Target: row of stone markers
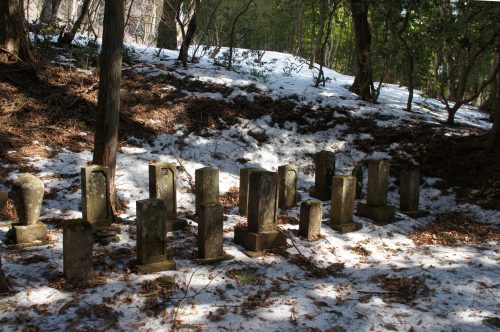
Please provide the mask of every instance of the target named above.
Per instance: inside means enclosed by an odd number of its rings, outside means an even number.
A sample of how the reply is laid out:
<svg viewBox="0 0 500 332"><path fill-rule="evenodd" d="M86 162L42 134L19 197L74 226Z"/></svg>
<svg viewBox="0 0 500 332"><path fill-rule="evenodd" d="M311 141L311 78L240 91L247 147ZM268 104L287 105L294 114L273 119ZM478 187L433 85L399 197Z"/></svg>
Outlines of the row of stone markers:
<svg viewBox="0 0 500 332"><path fill-rule="evenodd" d="M234 229L234 241L244 247L250 256L257 255L264 250L286 245L286 238L277 227L278 207L285 209L295 207L298 201L297 182L299 169L291 164L278 167L278 172L272 172L257 168L240 169L240 191L239 214L247 217L247 226ZM137 268L140 272L147 273L176 268L175 262L167 257L167 232L184 228L187 221L177 218L176 193L176 165L172 163L158 162L149 165L149 199L137 201ZM107 234L112 222L110 206L109 168L93 165L81 168L82 196L82 219L65 222L63 233L63 247L64 275L71 282L79 282L89 279L92 274L92 253L95 235ZM232 258L223 251L223 208L219 201L219 172L217 168L205 167L195 171L195 206L198 225L198 256L200 262L210 263ZM355 169L354 174L359 176L335 176L335 156L332 152L322 151L315 155L316 170L315 179L315 189L311 196L324 200L331 199L330 227L342 233L361 229L361 224L352 221L356 197L362 189L362 168ZM47 228L39 219L44 190L42 181L32 175L24 174L14 181L9 196L13 198L19 218L19 222L12 225L16 243L43 243L47 235ZM368 162L367 202L358 204L358 215L370 218L379 223L386 223L394 218L395 208L387 203L389 162L385 160L373 160ZM401 211L414 217L425 214L418 209L420 175L418 170L402 171L401 182ZM318 238L322 217L322 202L317 200L307 200L300 205L299 235L310 240Z"/></svg>

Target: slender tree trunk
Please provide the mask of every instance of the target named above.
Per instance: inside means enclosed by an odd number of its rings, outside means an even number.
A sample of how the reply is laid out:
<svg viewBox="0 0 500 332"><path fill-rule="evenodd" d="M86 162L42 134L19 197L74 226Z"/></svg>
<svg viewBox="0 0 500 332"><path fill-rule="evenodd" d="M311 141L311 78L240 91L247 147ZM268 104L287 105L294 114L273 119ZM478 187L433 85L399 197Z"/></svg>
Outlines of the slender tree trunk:
<svg viewBox="0 0 500 332"><path fill-rule="evenodd" d="M233 54L234 41L235 29L238 19L248 10L250 5L253 1L254 0L249 0L246 5L240 13L238 13L234 19L232 25L230 35L230 44L228 62L227 69L231 70L232 68Z"/></svg>
<svg viewBox="0 0 500 332"><path fill-rule="evenodd" d="M45 23L49 22L51 18L52 6L52 0L44 0L41 11L40 18L40 22Z"/></svg>
<svg viewBox="0 0 500 332"><path fill-rule="evenodd" d="M115 214L119 209L115 184L116 163L120 102L120 91L122 60L122 52L124 32L124 14L125 0L105 0L105 6L103 26L103 36L102 49L100 57L100 64L98 102L98 115L96 126L93 160L94 164L106 166L110 167L110 195L111 207Z"/></svg>
<svg viewBox="0 0 500 332"><path fill-rule="evenodd" d="M81 10L80 14L77 19L70 32L66 32L58 39L58 43L67 45L71 44L82 23L84 19L88 13L89 7L92 1L93 0L84 0Z"/></svg>
<svg viewBox="0 0 500 332"><path fill-rule="evenodd" d="M180 48L179 57L178 59L181 60L183 67L187 67L188 52L196 31L197 27L197 10L198 4L196 4L196 6L193 11L193 13L189 22L187 31L184 38Z"/></svg>
<svg viewBox="0 0 500 332"><path fill-rule="evenodd" d="M33 56L32 51L24 21L24 0L0 0L0 62L7 62L11 56L31 64L33 61Z"/></svg>
<svg viewBox="0 0 500 332"><path fill-rule="evenodd" d="M493 107L493 125L488 138L486 142L486 149L491 152L500 153L500 86L498 83L500 80L500 72L497 68L499 67L500 61L500 35L496 39L497 52L495 56L494 67L497 71L495 79L491 82L492 92L494 96Z"/></svg>
<svg viewBox="0 0 500 332"><path fill-rule="evenodd" d="M177 30L176 17L180 9L181 4L182 0L163 0L163 4L162 15L160 22L158 26L158 30L157 47L165 49L173 50L177 50Z"/></svg>
<svg viewBox="0 0 500 332"><path fill-rule="evenodd" d="M368 21L368 14L369 0L351 0L351 8L354 26L354 30L356 47L356 55L357 71L351 90L358 95L364 100L373 100L373 92L372 90L373 82L371 66L371 36Z"/></svg>
<svg viewBox="0 0 500 332"><path fill-rule="evenodd" d="M312 26L311 45L311 52L309 65L309 69L312 69L316 60L316 50L315 46L316 34L316 17L315 12L316 4L316 0L313 0L312 5Z"/></svg>

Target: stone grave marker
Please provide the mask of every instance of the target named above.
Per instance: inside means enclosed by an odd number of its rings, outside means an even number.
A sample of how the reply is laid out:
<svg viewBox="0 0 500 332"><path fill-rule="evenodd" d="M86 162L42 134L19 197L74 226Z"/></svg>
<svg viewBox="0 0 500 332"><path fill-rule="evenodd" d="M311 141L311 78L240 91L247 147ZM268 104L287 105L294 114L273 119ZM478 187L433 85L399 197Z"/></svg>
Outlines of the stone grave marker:
<svg viewBox="0 0 500 332"><path fill-rule="evenodd" d="M315 166L315 183L314 192L311 193L311 196L319 199L323 201L329 200L331 196L331 185L332 179L335 174L335 153L328 151L324 150L317 153L314 158Z"/></svg>
<svg viewBox="0 0 500 332"><path fill-rule="evenodd" d="M368 164L368 174L367 195L367 199L366 203L359 203L357 209L357 216L364 217L371 219L377 223L382 224L386 224L392 222L395 217L395 207L387 204L387 199L389 175L389 169L390 165L388 160L370 160Z"/></svg>
<svg viewBox="0 0 500 332"><path fill-rule="evenodd" d="M13 224L13 232L16 244L28 244L37 241L45 242L47 235L47 228L45 224L39 221L40 214L43 201L44 191L44 183L38 178L30 174L22 174L13 182L9 197L13 199L18 218L18 223Z"/></svg>
<svg viewBox="0 0 500 332"><path fill-rule="evenodd" d="M161 199L165 202L166 210L166 223L165 228L167 232L179 230L185 228L187 224L187 220L181 220L177 218L176 185L176 163L159 162L149 164L149 192L150 198L157 198Z"/></svg>
<svg viewBox="0 0 500 332"><path fill-rule="evenodd" d="M316 240L319 238L322 219L323 207L321 201L315 200L306 200L301 203L300 208L299 235L300 236L308 240Z"/></svg>
<svg viewBox="0 0 500 332"><path fill-rule="evenodd" d="M257 171L264 170L260 168L241 168L240 171L239 197L239 214L242 216L247 216L248 210L248 201L249 181L249 177L252 172Z"/></svg>
<svg viewBox="0 0 500 332"><path fill-rule="evenodd" d="M352 173L352 176L356 177L356 199L358 199L362 198L363 184L363 167L361 164L357 164L353 169L351 175Z"/></svg>
<svg viewBox="0 0 500 332"><path fill-rule="evenodd" d="M81 168L82 202L82 208L83 220L91 224L94 232L110 227L112 222L112 214L110 200L110 196L109 177L110 179L109 167L97 165L92 165Z"/></svg>
<svg viewBox="0 0 500 332"><path fill-rule="evenodd" d="M407 215L412 218L417 218L424 217L430 213L427 211L418 209L419 203L420 179L421 179L420 172L419 168L414 168L410 169L406 169L402 170L400 178L400 209L402 213Z"/></svg>
<svg viewBox="0 0 500 332"><path fill-rule="evenodd" d="M361 224L353 221L353 216L356 192L357 177L351 176L334 176L332 182L331 210L330 211L330 226L335 230L341 233L345 233L355 231L362 228Z"/></svg>
<svg viewBox="0 0 500 332"><path fill-rule="evenodd" d="M137 268L140 273L151 273L168 270L172 270L176 268L176 262L167 258L167 244L165 227L166 213L166 208L163 200L155 198L140 200L136 202L137 212Z"/></svg>
<svg viewBox="0 0 500 332"><path fill-rule="evenodd" d="M8 193L9 192L4 191L0 191L0 218L3 214L4 216L7 212Z"/></svg>
<svg viewBox="0 0 500 332"><path fill-rule="evenodd" d="M93 246L94 242L92 226L90 223L77 219L65 223L63 229L63 272L65 279L72 283L78 283L86 281L91 278L93 271Z"/></svg>
<svg viewBox="0 0 500 332"><path fill-rule="evenodd" d="M293 165L283 165L278 167L279 183L279 208L286 209L295 207L297 203L298 194L297 190L298 170L297 166Z"/></svg>
<svg viewBox="0 0 500 332"><path fill-rule="evenodd" d="M9 286L5 276L5 274L2 268L2 264L1 257L0 255L0 294L4 294L9 292Z"/></svg>
<svg viewBox="0 0 500 332"><path fill-rule="evenodd" d="M224 210L222 204L215 202L209 202L200 204L198 220L198 233L197 238L199 262L208 263L218 262L223 260L232 258L233 256L225 255L223 247L223 212Z"/></svg>
<svg viewBox="0 0 500 332"><path fill-rule="evenodd" d="M276 228L278 209L278 174L273 172L263 171L253 171L250 176L248 207L248 226L245 228L235 228L234 242L243 246L248 250L247 254L251 256L257 255L263 250L286 245L286 237Z"/></svg>
<svg viewBox="0 0 500 332"><path fill-rule="evenodd" d="M195 170L195 203L196 215L198 215L200 206L201 204L206 203L219 202L219 170L214 167L206 167Z"/></svg>

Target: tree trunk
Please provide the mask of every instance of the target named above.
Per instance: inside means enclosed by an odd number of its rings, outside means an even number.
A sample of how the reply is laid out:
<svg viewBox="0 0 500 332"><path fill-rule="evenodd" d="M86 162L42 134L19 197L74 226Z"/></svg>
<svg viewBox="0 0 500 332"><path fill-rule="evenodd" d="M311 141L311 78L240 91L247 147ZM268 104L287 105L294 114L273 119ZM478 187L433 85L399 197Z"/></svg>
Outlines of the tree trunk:
<svg viewBox="0 0 500 332"><path fill-rule="evenodd" d="M70 32L67 32L58 38L58 43L67 45L71 44L82 23L84 19L88 13L89 7L92 1L93 0L84 0L80 14L77 20L73 26Z"/></svg>
<svg viewBox="0 0 500 332"><path fill-rule="evenodd" d="M162 15L160 22L158 26L158 30L157 47L160 48L172 50L177 50L177 31L176 16L180 9L180 6L182 1L178 0L163 0L163 4Z"/></svg>
<svg viewBox="0 0 500 332"><path fill-rule="evenodd" d="M116 192L115 179L120 102L120 91L122 60L122 50L124 34L124 14L125 0L105 0L105 7L103 25L103 34L102 49L100 57L99 89L98 96L98 103L97 107L98 113L95 136L93 160L93 164L108 166L110 169L110 196L111 208L115 214L119 209Z"/></svg>
<svg viewBox="0 0 500 332"><path fill-rule="evenodd" d="M358 95L364 100L372 100L373 96L372 85L373 87L373 82L371 66L371 36L368 21L368 14L369 0L351 0L351 10L354 24L355 44L357 71L351 90Z"/></svg>
<svg viewBox="0 0 500 332"><path fill-rule="evenodd" d="M9 56L12 56L23 61L31 64L33 61L33 56L24 22L24 0L0 0L0 49L0 62L6 62L9 60Z"/></svg>
<svg viewBox="0 0 500 332"><path fill-rule="evenodd" d="M62 0L52 0L51 14L50 17L50 23L55 24L58 18L59 9L62 1Z"/></svg>
<svg viewBox="0 0 500 332"><path fill-rule="evenodd" d="M49 22L51 17L52 7L52 0L44 0L41 11L40 18L40 22L45 23Z"/></svg>
<svg viewBox="0 0 500 332"><path fill-rule="evenodd" d="M249 0L246 5L240 13L238 13L234 19L232 25L230 35L230 44L228 62L227 69L230 70L232 69L233 53L234 41L234 37L236 24L239 18L248 10L250 5L253 1L254 0Z"/></svg>
<svg viewBox="0 0 500 332"><path fill-rule="evenodd" d="M181 60L183 67L187 68L187 64L188 54L189 48L193 40L197 27L197 10L198 4L197 2L195 9L194 7L193 13L189 22L187 31L184 38L183 39L180 50L178 59Z"/></svg>

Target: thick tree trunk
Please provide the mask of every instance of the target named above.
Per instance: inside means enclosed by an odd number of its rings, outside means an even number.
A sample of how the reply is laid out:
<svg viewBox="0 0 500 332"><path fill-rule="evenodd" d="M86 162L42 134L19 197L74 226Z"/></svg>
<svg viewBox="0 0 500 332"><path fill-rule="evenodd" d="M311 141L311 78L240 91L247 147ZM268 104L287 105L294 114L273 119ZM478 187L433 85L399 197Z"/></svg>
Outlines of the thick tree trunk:
<svg viewBox="0 0 500 332"><path fill-rule="evenodd" d="M41 11L40 18L40 22L45 23L49 22L51 17L52 7L52 0L44 0Z"/></svg>
<svg viewBox="0 0 500 332"><path fill-rule="evenodd" d="M181 46L178 59L182 61L183 67L187 67L187 61L189 48L193 40L197 27L197 8L195 8L193 12L193 14L189 22L187 31L182 43Z"/></svg>
<svg viewBox="0 0 500 332"><path fill-rule="evenodd" d="M157 47L165 49L176 50L177 48L177 29L176 18L177 14L180 10L181 0L163 0L163 4L162 15L158 28Z"/></svg>
<svg viewBox="0 0 500 332"><path fill-rule="evenodd" d="M83 21L87 15L92 0L84 0L80 14L77 20L70 31L65 33L61 36L58 38L58 42L62 44L68 45L71 44Z"/></svg>
<svg viewBox="0 0 500 332"><path fill-rule="evenodd" d="M32 52L24 22L24 0L0 0L0 62L8 62L10 55L28 63L33 63L33 57Z"/></svg>
<svg viewBox="0 0 500 332"><path fill-rule="evenodd" d="M102 49L100 57L99 89L98 96L98 116L96 126L93 160L93 164L108 166L110 169L110 199L113 211L116 213L119 208L116 192L115 179L118 133L120 101L120 91L122 60L122 52L124 33L124 14L125 0L105 0L105 7L103 25L103 36Z"/></svg>
<svg viewBox="0 0 500 332"><path fill-rule="evenodd" d="M364 100L373 100L373 92L372 90L373 82L371 66L371 36L368 21L368 12L369 0L351 0L351 8L354 26L357 71L351 90L358 95Z"/></svg>

